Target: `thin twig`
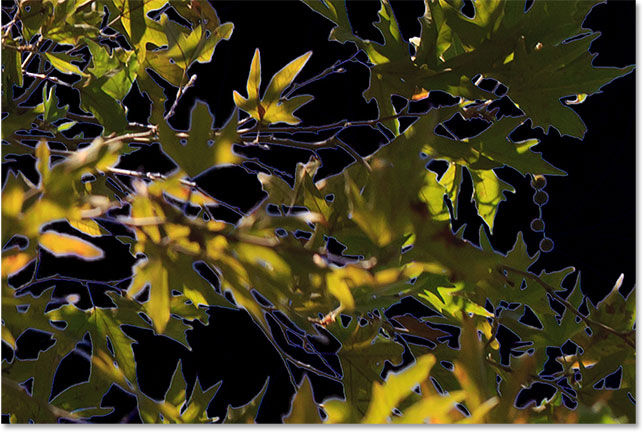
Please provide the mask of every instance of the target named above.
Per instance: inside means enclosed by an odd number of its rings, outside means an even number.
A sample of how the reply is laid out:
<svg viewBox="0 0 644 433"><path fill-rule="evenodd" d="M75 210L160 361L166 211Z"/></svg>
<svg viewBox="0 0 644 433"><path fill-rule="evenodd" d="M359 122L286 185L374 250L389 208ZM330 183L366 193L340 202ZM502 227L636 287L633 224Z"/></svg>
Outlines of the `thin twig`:
<svg viewBox="0 0 644 433"><path fill-rule="evenodd" d="M142 172L124 169L113 167L109 167L107 170L111 173L125 176L151 180L155 181L160 180L166 180L168 177L160 173L146 172ZM197 187L196 183L185 179L178 180L184 185L194 188Z"/></svg>
<svg viewBox="0 0 644 433"><path fill-rule="evenodd" d="M3 26L2 25L2 30L4 30L3 36L2 37L3 39L9 36L10 32L12 28L16 23L18 19L19 15L20 7L19 3L16 0L16 10L12 19L10 22Z"/></svg>
<svg viewBox="0 0 644 433"><path fill-rule="evenodd" d="M173 116L176 108L182 95L184 94L186 90L193 86L197 78L197 74L193 74L190 78L188 82L183 86L179 87L173 104L168 112L164 117L166 121Z"/></svg>
<svg viewBox="0 0 644 433"><path fill-rule="evenodd" d="M331 66L327 68L315 76L307 80L302 83L294 83L290 90L284 95L284 98L287 98L295 92L308 85L314 82L324 78L335 73L341 73L346 72L340 67L343 65L353 60L360 52L358 49L352 56L342 61L338 60Z"/></svg>
<svg viewBox="0 0 644 433"><path fill-rule="evenodd" d="M28 56L27 57L23 62L21 65L21 70L24 71L31 60L34 56L37 51L38 53L38 49L40 45L43 40L43 37L44 36L40 35L38 40L37 41L33 46L34 46L34 50L29 52Z"/></svg>
<svg viewBox="0 0 644 433"><path fill-rule="evenodd" d="M115 142L124 141L131 142L138 141L147 142L149 138L157 132L154 130L145 131L136 133L130 133L124 134L119 136L109 137L103 142L104 146Z"/></svg>
<svg viewBox="0 0 644 433"><path fill-rule="evenodd" d="M14 100L14 105L18 106L23 103L30 99L42 82L38 80L34 79L34 80L27 89L26 88L21 96ZM44 62L41 62L38 69L40 73L48 74L55 68L51 67L45 72Z"/></svg>
<svg viewBox="0 0 644 433"><path fill-rule="evenodd" d="M52 83L67 87L72 88L73 86L61 80L56 77L49 76L48 74L32 73L27 71L23 71L24 75L27 76L38 79L52 82Z"/></svg>
<svg viewBox="0 0 644 433"><path fill-rule="evenodd" d="M363 121L352 121L342 120L331 124L315 126L274 127L269 127L265 129L259 130L262 134L281 133L296 134L294 133L310 132L315 133L338 128L346 129L347 128L359 126L376 126L378 123L396 119L407 116L419 117L422 114L411 114L406 110L402 110L399 113L387 116L381 118ZM255 134L258 130L257 127L238 131L239 135L251 134Z"/></svg>

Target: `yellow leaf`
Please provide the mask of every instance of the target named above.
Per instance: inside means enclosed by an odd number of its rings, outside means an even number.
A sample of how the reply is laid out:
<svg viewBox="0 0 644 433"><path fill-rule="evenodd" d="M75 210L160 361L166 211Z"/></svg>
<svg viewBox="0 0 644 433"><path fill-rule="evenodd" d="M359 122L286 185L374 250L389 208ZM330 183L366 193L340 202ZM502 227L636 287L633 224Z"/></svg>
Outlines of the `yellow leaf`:
<svg viewBox="0 0 644 433"><path fill-rule="evenodd" d="M288 99L280 99L281 94L288 88L309 59L311 52L306 53L288 64L273 76L263 97L260 102L259 92L261 80L261 70L260 53L257 48L253 58L247 84L247 99L236 91L232 92L236 106L247 112L257 120L272 123L283 122L289 124L298 124L301 120L293 115L296 110L313 99L311 95L301 95Z"/></svg>
<svg viewBox="0 0 644 433"><path fill-rule="evenodd" d="M232 148L233 144L241 141L239 134L237 133L238 109L235 109L234 113L216 137L214 143L213 148L215 155L215 161L216 165L229 164L235 164L241 161L241 157L233 153Z"/></svg>
<svg viewBox="0 0 644 433"><path fill-rule="evenodd" d="M446 395L435 395L435 394L424 396L423 399L406 409L401 417L394 420L395 423L400 424L443 423L447 423L451 422L451 417L449 414L453 409L456 403L463 401L465 399L466 393L462 391L453 391Z"/></svg>
<svg viewBox="0 0 644 433"><path fill-rule="evenodd" d="M218 235L212 239L207 241L206 248L207 246L207 255L210 260L216 260L220 259L225 251L228 247L228 242L226 238L222 235Z"/></svg>
<svg viewBox="0 0 644 433"><path fill-rule="evenodd" d="M25 253L18 253L12 255L6 256L2 258L2 270L1 274L3 278L14 273L18 271L24 267L32 258L29 254Z"/></svg>
<svg viewBox="0 0 644 433"><path fill-rule="evenodd" d="M403 400L413 392L412 389L418 384L428 378L431 369L437 360L433 354L427 354L417 359L416 364L398 373L392 373L387 376L386 382L382 384L375 382L373 386L371 401L362 422L372 424L384 424L394 408Z"/></svg>
<svg viewBox="0 0 644 433"><path fill-rule="evenodd" d="M15 350L16 346L15 338L13 336L11 332L6 326L2 326L1 334L2 336L2 340L6 342L8 344Z"/></svg>
<svg viewBox="0 0 644 433"><path fill-rule="evenodd" d="M170 291L168 281L168 272L161 259L157 256L158 252L153 250L153 252L146 251L147 257L154 256L146 261L137 265L135 269L133 281L127 292L127 297L134 297L143 291L148 284L149 286L149 300L144 304L145 312L151 319L157 333L161 334L165 329L170 318Z"/></svg>
<svg viewBox="0 0 644 433"><path fill-rule="evenodd" d="M55 255L59 256L64 255L75 255L87 260L95 260L103 257L103 251L90 243L76 237L52 231L47 231L40 236L39 241L40 245Z"/></svg>
<svg viewBox="0 0 644 433"><path fill-rule="evenodd" d="M21 186L15 182L8 181L5 189L2 194L2 214L12 217L16 217L21 211L24 198L24 192Z"/></svg>
<svg viewBox="0 0 644 433"><path fill-rule="evenodd" d="M327 275L326 282L327 290L335 297L339 300L344 311L352 311L355 306L355 302L353 296L345 278L344 274L341 270L337 270L328 274Z"/></svg>
<svg viewBox="0 0 644 433"><path fill-rule="evenodd" d="M312 53L312 51L310 51L292 61L285 66L272 77L263 98L264 105L269 106L275 102L277 102L281 95L290 85L306 64Z"/></svg>
<svg viewBox="0 0 644 433"><path fill-rule="evenodd" d="M283 101L272 104L267 108L263 118L267 123L277 123L282 122L293 125L299 124L301 120L293 114L293 113L307 103L314 99L314 97L310 95L300 95Z"/></svg>
<svg viewBox="0 0 644 433"><path fill-rule="evenodd" d="M259 98L259 90L261 82L261 64L260 53L259 49L256 49L251 63L251 67L247 83L247 93L249 101L257 101Z"/></svg>
<svg viewBox="0 0 644 433"><path fill-rule="evenodd" d="M41 199L30 207L28 212L25 212L22 222L22 227L24 227L24 234L29 237L33 237L37 236L40 228L44 223L58 219L69 217L72 219L76 219L80 218L80 212L77 208L67 209L63 208L57 203L52 200Z"/></svg>
<svg viewBox="0 0 644 433"><path fill-rule="evenodd" d="M153 267L148 271L151 279L150 294L149 300L146 304L146 311L153 323L156 331L160 334L164 331L167 324L170 318L170 290L168 286L168 274L167 270L160 260L154 262Z"/></svg>
<svg viewBox="0 0 644 433"><path fill-rule="evenodd" d="M41 140L36 147L35 151L35 155L38 161L37 164L38 171L41 177L40 182L41 185L47 185L50 175L49 159L50 155L50 151L47 142L43 140Z"/></svg>
<svg viewBox="0 0 644 433"><path fill-rule="evenodd" d="M102 229L100 225L94 221L90 219L73 219L68 221L71 226L84 233L91 236L95 237L100 236L107 233L104 229Z"/></svg>

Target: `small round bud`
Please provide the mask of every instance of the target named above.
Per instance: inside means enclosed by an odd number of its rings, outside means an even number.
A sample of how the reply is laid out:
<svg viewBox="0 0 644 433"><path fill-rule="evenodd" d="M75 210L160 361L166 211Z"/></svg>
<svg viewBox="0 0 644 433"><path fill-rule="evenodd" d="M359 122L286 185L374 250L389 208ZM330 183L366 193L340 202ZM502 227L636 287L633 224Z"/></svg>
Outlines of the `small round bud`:
<svg viewBox="0 0 644 433"><path fill-rule="evenodd" d="M532 221L530 225L531 229L535 232L543 232L545 229L545 224L543 220L541 219L537 218Z"/></svg>
<svg viewBox="0 0 644 433"><path fill-rule="evenodd" d="M540 250L545 253L552 251L554 247L554 243L552 239L545 237L541 240L541 241L539 245Z"/></svg>
<svg viewBox="0 0 644 433"><path fill-rule="evenodd" d="M532 180L532 186L537 189L541 190L542 189L546 186L547 182L545 176L541 175L535 175Z"/></svg>
<svg viewBox="0 0 644 433"><path fill-rule="evenodd" d="M533 199L534 203L540 206L544 205L548 200L548 196L549 197L547 193L543 191L538 191L534 194Z"/></svg>

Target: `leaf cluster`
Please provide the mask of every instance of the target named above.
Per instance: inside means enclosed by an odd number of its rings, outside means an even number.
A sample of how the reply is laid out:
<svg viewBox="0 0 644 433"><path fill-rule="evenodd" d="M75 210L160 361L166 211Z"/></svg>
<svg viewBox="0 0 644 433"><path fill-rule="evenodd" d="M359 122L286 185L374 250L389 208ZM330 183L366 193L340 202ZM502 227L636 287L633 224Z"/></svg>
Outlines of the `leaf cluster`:
<svg viewBox="0 0 644 433"><path fill-rule="evenodd" d="M284 422L303 423L324 422L406 423L569 422L635 422L635 294L623 299L616 289L598 306L588 304L578 275L573 290L564 289L563 281L573 270L536 274L528 270L538 257L529 255L521 234L507 256L492 250L484 230L478 247L451 230L465 171L469 171L477 210L491 233L499 205L515 189L494 171L507 165L525 175L564 175L532 149L539 140L514 141L511 133L530 118L534 127L557 128L561 133L582 137L586 126L560 98L575 96L577 102L633 68L594 68L587 48L596 35L580 35L582 22L594 1L537 1L525 12L523 1L476 1L474 19L461 14L462 1L426 0L420 37L404 40L389 2L382 0L375 28L382 33L384 44L362 39L353 32L344 1L303 1L334 24L330 39L353 45L366 55L371 82L363 97L377 102L380 116L370 121L339 120L329 125L309 125L294 114L304 104L316 102L295 82L313 53L307 52L277 71L262 94L260 52L255 50L244 94L232 92L236 108L219 129L206 103L197 102L190 114L190 130L176 131L169 122L182 95L197 79L189 67L212 60L217 44L232 37L233 23L222 23L209 2L173 0L69 0L64 2L23 0L14 4L14 19L2 29L3 100L2 157L7 162L28 154L36 161L37 180L17 171L9 174L2 190L2 341L15 351L21 336L32 329L47 334L55 342L34 359L7 358L2 361L2 405L12 422L55 422L63 418L80 421L110 412L100 402L109 387L117 386L136 397L141 420L152 423L209 422L207 408L219 385L204 390L177 369L163 402L152 399L139 389L132 343L125 326L140 327L170 337L189 348L186 333L196 321L207 322L206 307L219 305L248 310L284 360L306 371ZM234 225L214 219L211 208L230 205L213 199L193 179L213 166L242 164L246 158L232 147L276 145L310 150L311 160L297 165L292 184L270 165L257 175L267 198ZM93 292L91 306L80 305L78 295L56 296L60 276L42 280L35 271L45 252L85 263L109 259L96 241L106 235L129 247L136 259L131 279L106 281L100 295ZM170 173L146 173L119 168L119 158L138 144L158 143L179 168ZM92 368L88 380L53 395L54 367L88 341ZM340 132L360 126L374 128L389 137L386 146L364 158L340 139ZM343 148L357 160L339 175L319 180L319 149ZM135 85L151 99L149 124L128 123L123 100ZM319 375L344 385L344 400L315 401L309 375ZM430 317L386 316L387 307L411 295L436 312ZM453 117L486 119L486 129L476 136L459 140L448 128ZM484 78L497 80L521 114L501 115L493 105L502 97L477 86ZM409 101L424 99L431 91L444 91L459 102L421 112L411 112ZM230 408L223 422L253 422L266 387L245 408ZM59 103L57 90L64 86L78 93L82 114ZM309 338L323 337L340 343L334 353L320 353ZM411 367L383 376L384 365L403 367L403 352L417 359ZM448 165L441 174L426 169L421 153ZM159 77L178 91L169 108ZM194 269L203 263L218 277L215 285ZM75 130L78 122L99 127L96 137ZM548 388L547 397L531 400L525 389ZM289 345L318 360L314 365L299 360ZM341 256L328 250L331 238L347 247ZM340 70L341 61L311 79L321 79ZM397 111L391 95L403 96L408 104ZM619 372L619 387L608 387L606 378ZM51 228L63 220L70 225L66 233ZM13 283L17 274L29 274L25 282ZM401 127L400 118L412 118L411 126ZM90 294L92 281L79 281ZM42 95L39 104L28 105L35 95Z"/></svg>

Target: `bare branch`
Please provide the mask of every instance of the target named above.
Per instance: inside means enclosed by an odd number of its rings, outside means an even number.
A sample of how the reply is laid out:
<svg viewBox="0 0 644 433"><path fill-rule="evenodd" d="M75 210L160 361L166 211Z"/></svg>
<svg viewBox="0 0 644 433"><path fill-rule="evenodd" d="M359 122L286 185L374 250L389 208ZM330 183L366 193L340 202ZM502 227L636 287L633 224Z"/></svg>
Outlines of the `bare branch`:
<svg viewBox="0 0 644 433"><path fill-rule="evenodd" d="M180 86L178 90L173 104L168 112L164 117L164 120L168 121L167 120L174 115L175 110L181 97L185 92L188 89L193 86L197 78L197 74L191 76L189 80L184 86Z"/></svg>

